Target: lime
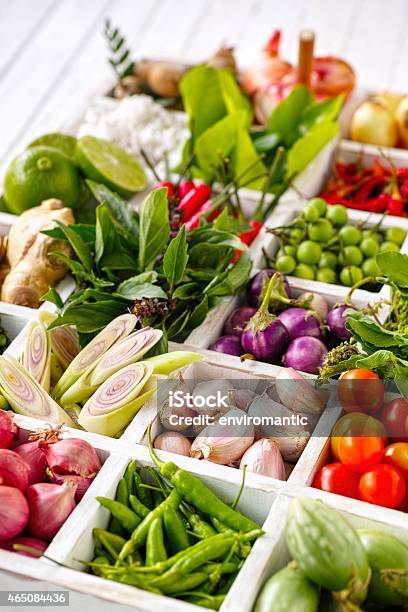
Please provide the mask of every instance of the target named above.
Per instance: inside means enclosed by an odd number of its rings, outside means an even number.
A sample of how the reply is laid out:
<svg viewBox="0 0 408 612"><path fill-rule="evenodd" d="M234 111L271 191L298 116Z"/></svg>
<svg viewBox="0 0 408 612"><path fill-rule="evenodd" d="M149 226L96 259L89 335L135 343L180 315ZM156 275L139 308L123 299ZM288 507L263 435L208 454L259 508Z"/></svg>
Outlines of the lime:
<svg viewBox="0 0 408 612"><path fill-rule="evenodd" d="M317 271L316 276L316 280L318 281L332 284L335 283L337 278L334 270L330 268L319 268Z"/></svg>
<svg viewBox="0 0 408 612"><path fill-rule="evenodd" d="M275 266L276 270L284 274L291 274L294 270L296 266L296 262L293 256L287 255L282 255L276 259Z"/></svg>
<svg viewBox="0 0 408 612"><path fill-rule="evenodd" d="M309 280L314 280L315 276L315 272L314 267L306 264L301 263L296 266L296 267L293 273L293 275L297 277L302 278Z"/></svg>
<svg viewBox="0 0 408 612"><path fill-rule="evenodd" d="M376 262L376 258L374 257L370 257L364 261L362 265L362 269L364 276L377 276L381 273L380 272L379 268Z"/></svg>
<svg viewBox="0 0 408 612"><path fill-rule="evenodd" d="M363 278L363 274L360 268L353 265L351 265L343 268L340 273L340 280L343 285L348 286L352 286Z"/></svg>
<svg viewBox="0 0 408 612"><path fill-rule="evenodd" d="M320 258L321 254L321 249L320 245L313 241L307 240L300 244L297 250L297 258L300 263L309 264L317 264Z"/></svg>
<svg viewBox="0 0 408 612"><path fill-rule="evenodd" d="M384 241L380 246L380 252L384 252L391 251L399 252L401 250L400 249L399 245L394 242L388 241Z"/></svg>
<svg viewBox="0 0 408 612"><path fill-rule="evenodd" d="M103 183L113 190L125 197L129 197L135 193L145 188L147 181L143 170L138 161L121 148L110 142L87 134L78 140L75 153L75 158L78 165L86 177Z"/></svg>
<svg viewBox="0 0 408 612"><path fill-rule="evenodd" d="M345 225L340 229L338 234L340 238L344 245L357 245L360 243L362 235L361 230L354 226L350 225Z"/></svg>
<svg viewBox="0 0 408 612"><path fill-rule="evenodd" d="M317 222L308 224L308 235L311 240L319 242L327 242L331 237L333 233L333 227L331 223L326 219L319 219Z"/></svg>
<svg viewBox="0 0 408 612"><path fill-rule="evenodd" d="M343 251L339 255L339 261L341 265L346 266L350 265L351 266L360 266L363 260L363 255L361 251L358 247L353 245L349 245L344 247Z"/></svg>
<svg viewBox="0 0 408 612"><path fill-rule="evenodd" d="M318 264L319 268L330 268L334 269L336 267L337 263L337 258L335 254L329 251L323 251L322 253Z"/></svg>
<svg viewBox="0 0 408 612"><path fill-rule="evenodd" d="M31 148L35 146L47 146L52 147L58 150L66 155L72 161L74 161L74 157L77 140L74 136L66 134L58 133L50 133L42 136L36 139L29 144L27 148Z"/></svg>
<svg viewBox="0 0 408 612"><path fill-rule="evenodd" d="M347 210L344 206L340 204L329 206L327 210L326 217L334 226L339 227L343 226L343 225L347 224L348 220L348 215Z"/></svg>
<svg viewBox="0 0 408 612"><path fill-rule="evenodd" d="M388 241L393 242L399 245L402 245L406 237L406 231L405 231L401 228L393 226L393 227L388 228L385 233L385 240Z"/></svg>
<svg viewBox="0 0 408 612"><path fill-rule="evenodd" d="M373 237L366 237L361 241L360 245L359 245L362 252L366 257L371 257L375 255L378 251L379 249L379 244L377 240Z"/></svg>
<svg viewBox="0 0 408 612"><path fill-rule="evenodd" d="M63 153L51 147L37 146L25 150L12 161L7 170L4 182L4 194L8 210L15 214L19 214L28 209L38 205L44 200L50 198L60 199L66 206L75 207L80 191L80 177L75 167Z"/></svg>
<svg viewBox="0 0 408 612"><path fill-rule="evenodd" d="M316 197L309 200L308 205L315 207L319 214L319 216L323 217L326 213L327 209L327 204L325 200L322 198Z"/></svg>

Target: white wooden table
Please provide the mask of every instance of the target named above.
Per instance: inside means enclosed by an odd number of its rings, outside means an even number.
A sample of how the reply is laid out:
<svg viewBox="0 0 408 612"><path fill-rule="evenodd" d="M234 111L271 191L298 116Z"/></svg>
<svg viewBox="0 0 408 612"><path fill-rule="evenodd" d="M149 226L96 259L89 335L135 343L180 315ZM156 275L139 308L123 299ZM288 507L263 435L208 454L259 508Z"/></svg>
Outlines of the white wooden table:
<svg viewBox="0 0 408 612"><path fill-rule="evenodd" d="M29 141L42 133L58 128L63 120L75 117L111 74L111 70L106 61L107 49L102 35L103 21L108 15L126 35L135 55L183 57L193 61L206 58L222 42L235 45L240 63L246 64L255 59L261 47L275 28L283 29L282 55L292 60L296 57L297 34L301 28L311 28L317 32L317 52L321 54L338 54L353 63L361 86L408 91L408 38L406 34L408 0L258 0L0 0L0 169Z"/></svg>

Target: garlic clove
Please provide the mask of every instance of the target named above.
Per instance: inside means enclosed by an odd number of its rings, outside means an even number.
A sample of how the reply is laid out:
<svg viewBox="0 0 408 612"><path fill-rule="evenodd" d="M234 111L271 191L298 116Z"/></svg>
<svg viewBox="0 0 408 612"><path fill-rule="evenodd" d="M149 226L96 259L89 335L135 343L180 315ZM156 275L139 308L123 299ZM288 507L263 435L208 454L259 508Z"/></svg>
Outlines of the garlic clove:
<svg viewBox="0 0 408 612"><path fill-rule="evenodd" d="M295 462L299 459L309 440L309 435L304 435L302 436L281 436L272 438L278 446L281 454L284 461Z"/></svg>
<svg viewBox="0 0 408 612"><path fill-rule="evenodd" d="M303 378L299 372L292 368L286 368L277 375L275 382L276 386L276 390L281 402L288 408L294 412L315 415L319 415L324 407L325 403L321 395L307 380Z"/></svg>
<svg viewBox="0 0 408 612"><path fill-rule="evenodd" d="M261 438L247 449L242 458L240 464L241 469L245 466L248 471L281 480L286 480L286 475L284 463L280 451L279 446L273 438Z"/></svg>

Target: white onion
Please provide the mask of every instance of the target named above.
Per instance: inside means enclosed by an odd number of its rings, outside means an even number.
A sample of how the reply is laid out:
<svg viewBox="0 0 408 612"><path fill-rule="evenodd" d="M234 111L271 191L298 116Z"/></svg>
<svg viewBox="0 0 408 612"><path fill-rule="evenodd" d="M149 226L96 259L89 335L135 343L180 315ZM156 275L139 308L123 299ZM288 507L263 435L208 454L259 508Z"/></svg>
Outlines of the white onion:
<svg viewBox="0 0 408 612"><path fill-rule="evenodd" d="M351 136L352 140L375 145L393 147L396 145L398 137L397 124L393 116L385 106L373 100L367 100L360 105L354 113L351 122Z"/></svg>

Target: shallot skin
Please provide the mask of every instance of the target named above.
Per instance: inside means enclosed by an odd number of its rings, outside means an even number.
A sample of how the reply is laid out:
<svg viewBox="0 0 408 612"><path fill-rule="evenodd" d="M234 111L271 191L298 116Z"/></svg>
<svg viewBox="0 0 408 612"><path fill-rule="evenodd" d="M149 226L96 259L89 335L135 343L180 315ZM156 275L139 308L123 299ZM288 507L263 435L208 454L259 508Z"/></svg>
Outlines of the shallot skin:
<svg viewBox="0 0 408 612"><path fill-rule="evenodd" d="M38 483L30 486L27 490L26 495L30 510L30 518L28 526L29 533L35 537L48 541L53 538L75 507L75 494L76 486L68 481L61 485L46 483Z"/></svg>
<svg viewBox="0 0 408 612"><path fill-rule="evenodd" d="M19 430L18 426L14 422L13 417L13 413L8 411L0 410L0 449L9 449L13 441L17 438Z"/></svg>
<svg viewBox="0 0 408 612"><path fill-rule="evenodd" d="M98 455L94 448L87 441L77 438L66 438L55 443L51 444L44 442L42 447L48 466L54 473L61 474L69 474L81 476L85 478L89 478L93 477L99 472L101 465Z"/></svg>
<svg viewBox="0 0 408 612"><path fill-rule="evenodd" d="M2 485L0 487L0 541L9 540L20 534L26 528L30 515L30 508L24 495L18 488Z"/></svg>
<svg viewBox="0 0 408 612"><path fill-rule="evenodd" d="M153 446L157 449L178 454L185 456L190 456L191 443L188 438L180 433L173 431L167 431L162 433L155 438Z"/></svg>
<svg viewBox="0 0 408 612"><path fill-rule="evenodd" d="M33 441L17 446L14 450L21 458L25 460L29 468L29 485L46 481L46 472L47 464L45 456L40 447L40 441Z"/></svg>

